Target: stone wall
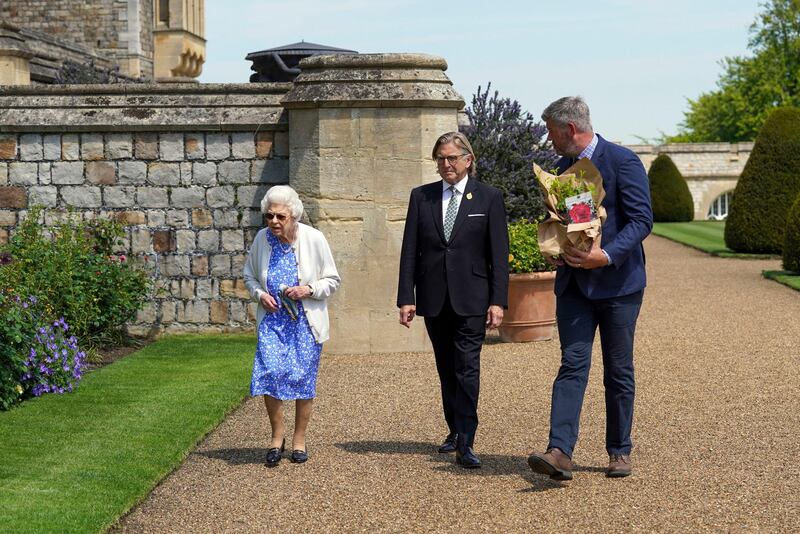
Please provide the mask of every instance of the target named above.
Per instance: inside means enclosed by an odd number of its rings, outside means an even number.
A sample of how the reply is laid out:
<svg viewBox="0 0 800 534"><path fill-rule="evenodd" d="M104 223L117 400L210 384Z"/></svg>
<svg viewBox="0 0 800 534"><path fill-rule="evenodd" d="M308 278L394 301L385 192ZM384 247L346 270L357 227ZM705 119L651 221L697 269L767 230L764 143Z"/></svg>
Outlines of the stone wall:
<svg viewBox="0 0 800 534"><path fill-rule="evenodd" d="M73 206L83 218L108 217L121 221L127 229L123 246L133 260L145 264L158 281L155 297L139 314L131 332L217 330L234 329L250 325L254 310L241 278L242 265L254 234L264 225L258 206L266 190L273 184L289 182L288 125L279 101L289 88L289 84L260 84L256 85L178 86L82 86L37 88L6 88L0 95L0 242L5 242L17 224L34 204L54 208L43 222L49 225L62 216L57 209Z"/></svg>
<svg viewBox="0 0 800 534"><path fill-rule="evenodd" d="M242 279L242 265L253 237L263 223L257 204L271 184L290 182L302 196L310 223L322 230L328 238L344 284L331 300L331 340L325 345L328 353L401 352L430 349L421 319L409 331L398 324L395 304L400 244L409 194L414 186L439 179L429 153L439 134L457 129L458 111L465 104L444 73L447 63L441 58L415 54L370 54L358 56L318 56L304 60L303 71L294 84L13 87L0 92L0 240L6 240L34 203L58 209L72 204L83 217L115 217L128 228L124 247L135 260L146 264L158 281L159 291L130 328L133 332L250 329L254 309Z"/></svg>
<svg viewBox="0 0 800 534"><path fill-rule="evenodd" d="M738 143L695 143L654 145L628 145L640 158L647 170L655 158L661 153L668 154L686 180L694 201L695 213L695 220L705 220L710 205L720 195L733 190L753 148L753 142L742 142Z"/></svg>

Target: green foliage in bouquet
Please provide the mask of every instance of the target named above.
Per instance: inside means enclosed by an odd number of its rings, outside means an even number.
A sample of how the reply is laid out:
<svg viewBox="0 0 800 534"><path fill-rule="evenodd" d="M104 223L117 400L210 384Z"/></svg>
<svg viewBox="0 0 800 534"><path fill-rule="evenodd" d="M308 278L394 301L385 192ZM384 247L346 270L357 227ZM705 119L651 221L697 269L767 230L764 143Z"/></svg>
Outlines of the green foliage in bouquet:
<svg viewBox="0 0 800 534"><path fill-rule="evenodd" d="M583 193L590 192L594 197L595 191L595 187L591 184L587 184L576 178L566 178L562 180L554 180L550 187L549 193L555 196L557 200L556 208L559 214L566 214L566 199ZM553 170L550 174L557 174L557 170Z"/></svg>
<svg viewBox="0 0 800 534"><path fill-rule="evenodd" d="M523 273L552 271L555 267L546 261L539 248L538 237L538 221L522 219L508 225L509 237L509 267L511 273Z"/></svg>
<svg viewBox="0 0 800 534"><path fill-rule="evenodd" d="M131 263L126 256L115 252L124 231L119 222L101 219L84 222L77 213L67 212L57 225L46 228L39 222L43 213L42 207L34 207L20 224L10 242L0 249L0 288L11 288L19 295L36 297L50 321L63 317L69 325L73 334L91 346L119 343L123 337L123 326L132 319L147 299L151 288L151 280L142 268Z"/></svg>
<svg viewBox="0 0 800 534"><path fill-rule="evenodd" d="M693 200L686 181L669 156L661 154L652 162L648 173L654 222L691 222L694 217L694 209Z"/></svg>
<svg viewBox="0 0 800 534"><path fill-rule="evenodd" d="M788 215L783 250L783 268L788 271L800 273L800 195L798 195Z"/></svg>
<svg viewBox="0 0 800 534"><path fill-rule="evenodd" d="M735 188L725 228L725 242L727 247L737 252L781 254L788 214L795 199L800 192L800 108L778 108L769 115L755 142L752 152Z"/></svg>

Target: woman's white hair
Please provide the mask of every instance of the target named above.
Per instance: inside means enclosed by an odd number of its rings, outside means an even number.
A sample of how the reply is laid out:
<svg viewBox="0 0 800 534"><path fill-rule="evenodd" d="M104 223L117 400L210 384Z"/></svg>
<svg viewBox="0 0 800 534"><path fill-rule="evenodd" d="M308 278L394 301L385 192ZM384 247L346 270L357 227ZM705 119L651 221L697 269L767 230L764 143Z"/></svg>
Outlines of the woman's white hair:
<svg viewBox="0 0 800 534"><path fill-rule="evenodd" d="M301 201L296 191L288 185L277 185L270 188L266 193L261 202L261 212L266 214L270 205L283 205L287 207L295 221L299 221L303 214L304 209Z"/></svg>

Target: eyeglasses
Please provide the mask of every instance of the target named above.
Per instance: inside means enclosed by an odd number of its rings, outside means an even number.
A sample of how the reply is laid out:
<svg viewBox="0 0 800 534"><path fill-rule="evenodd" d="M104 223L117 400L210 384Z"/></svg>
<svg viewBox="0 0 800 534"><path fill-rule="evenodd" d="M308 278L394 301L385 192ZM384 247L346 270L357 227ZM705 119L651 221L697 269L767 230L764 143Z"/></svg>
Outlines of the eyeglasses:
<svg viewBox="0 0 800 534"><path fill-rule="evenodd" d="M278 221L283 222L289 218L289 215L279 213L275 213L268 212L264 215L269 222L275 218L279 219L278 220Z"/></svg>
<svg viewBox="0 0 800 534"><path fill-rule="evenodd" d="M443 164L446 160L450 165L454 165L461 157L468 156L471 154L465 153L464 154L447 156L438 156L434 158L438 165Z"/></svg>

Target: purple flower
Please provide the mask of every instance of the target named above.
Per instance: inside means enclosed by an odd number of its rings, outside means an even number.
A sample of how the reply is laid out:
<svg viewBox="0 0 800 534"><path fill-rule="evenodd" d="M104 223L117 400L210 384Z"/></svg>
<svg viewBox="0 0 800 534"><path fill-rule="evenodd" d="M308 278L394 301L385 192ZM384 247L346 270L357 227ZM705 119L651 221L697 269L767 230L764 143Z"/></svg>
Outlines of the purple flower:
<svg viewBox="0 0 800 534"><path fill-rule="evenodd" d="M22 307L25 309L29 308L28 307L28 302L23 302Z"/></svg>

